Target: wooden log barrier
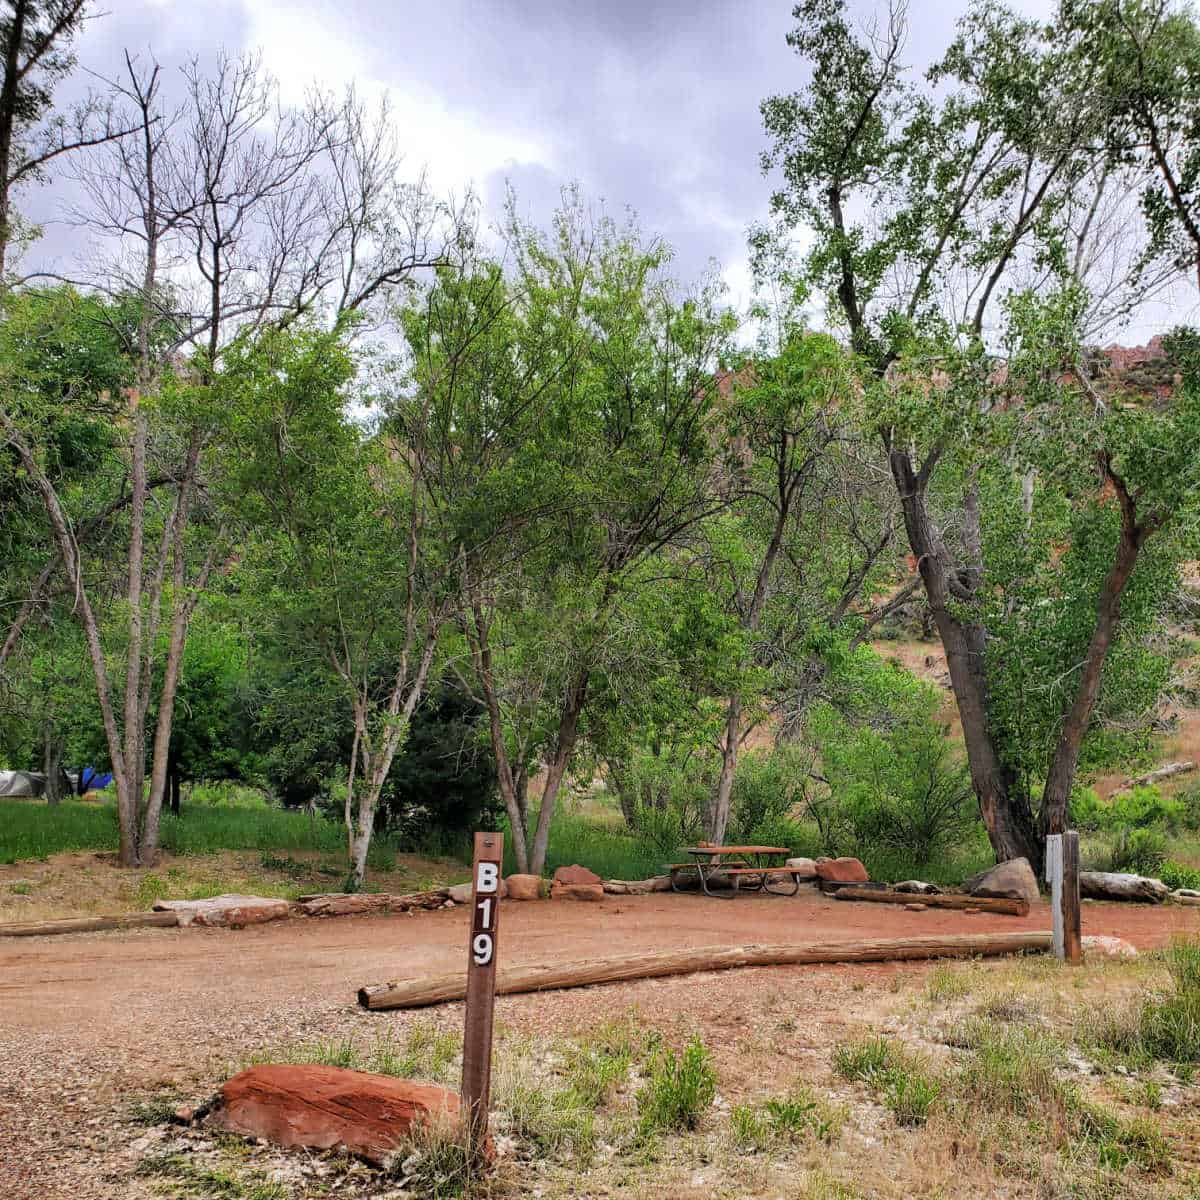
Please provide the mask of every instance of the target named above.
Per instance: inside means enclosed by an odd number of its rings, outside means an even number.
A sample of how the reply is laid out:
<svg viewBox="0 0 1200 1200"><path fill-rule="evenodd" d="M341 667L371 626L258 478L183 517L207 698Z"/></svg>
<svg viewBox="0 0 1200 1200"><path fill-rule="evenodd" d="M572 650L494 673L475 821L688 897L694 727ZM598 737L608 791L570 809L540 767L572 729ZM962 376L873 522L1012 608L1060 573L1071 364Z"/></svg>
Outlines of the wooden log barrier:
<svg viewBox="0 0 1200 1200"><path fill-rule="evenodd" d="M175 927L178 923L178 916L173 911L62 919L38 922L0 923L0 936L37 936L146 927Z"/></svg>
<svg viewBox="0 0 1200 1200"><path fill-rule="evenodd" d="M1050 931L842 941L826 943L713 946L544 965L532 964L498 970L495 992L507 995L745 967L995 956L1050 949ZM370 1010L412 1008L464 999L466 978L462 971L431 978L402 980L362 987L357 993L360 1006Z"/></svg>
<svg viewBox="0 0 1200 1200"><path fill-rule="evenodd" d="M989 898L962 894L940 895L923 895L851 887L839 889L835 894L836 899L841 900L896 904L908 904L917 903L933 908L980 911L1016 916L1027 916L1030 910L1028 902L1023 899Z"/></svg>

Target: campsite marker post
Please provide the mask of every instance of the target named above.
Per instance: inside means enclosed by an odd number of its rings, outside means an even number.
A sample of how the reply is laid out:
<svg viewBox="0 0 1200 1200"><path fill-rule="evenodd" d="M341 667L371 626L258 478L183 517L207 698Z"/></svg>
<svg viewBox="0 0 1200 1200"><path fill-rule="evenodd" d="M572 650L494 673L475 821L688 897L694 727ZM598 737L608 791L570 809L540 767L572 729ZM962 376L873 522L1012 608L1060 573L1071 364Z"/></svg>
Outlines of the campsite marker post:
<svg viewBox="0 0 1200 1200"><path fill-rule="evenodd" d="M477 832L474 836L473 886L466 996L462 1083L462 1097L472 1148L482 1148L486 1140L489 1104L499 900L503 853L503 833Z"/></svg>
<svg viewBox="0 0 1200 1200"><path fill-rule="evenodd" d="M1056 957L1073 964L1082 962L1081 937L1081 915L1079 869L1079 836L1077 831L1069 831L1063 834L1048 835L1046 841L1046 877L1051 886L1051 908L1053 923L1053 950Z"/></svg>

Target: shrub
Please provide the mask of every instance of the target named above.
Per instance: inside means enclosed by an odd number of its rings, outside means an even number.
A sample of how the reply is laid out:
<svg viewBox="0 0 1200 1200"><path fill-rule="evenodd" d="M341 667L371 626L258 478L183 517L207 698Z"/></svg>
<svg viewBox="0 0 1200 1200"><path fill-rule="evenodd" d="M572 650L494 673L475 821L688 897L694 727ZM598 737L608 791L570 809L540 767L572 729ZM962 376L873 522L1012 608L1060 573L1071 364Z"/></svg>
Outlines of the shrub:
<svg viewBox="0 0 1200 1200"><path fill-rule="evenodd" d="M1167 858L1167 845L1165 835L1152 828L1124 828L1118 833L1111 850L1108 865L1110 871L1152 876L1157 874Z"/></svg>
<svg viewBox="0 0 1200 1200"><path fill-rule="evenodd" d="M969 829L978 824L977 808L965 765L955 756L950 739L936 719L936 698L930 689L923 689L906 707L884 713L877 725L854 725L827 707L816 711L810 723L812 734L821 746L823 773L828 783L828 794L809 797L809 810L819 827L825 851L830 854L852 853L862 858L889 852L920 870L962 844Z"/></svg>
<svg viewBox="0 0 1200 1200"><path fill-rule="evenodd" d="M680 1056L664 1046L651 1062L649 1078L637 1096L641 1132L645 1135L661 1131L683 1131L695 1129L702 1115L711 1104L715 1095L716 1078L708 1052L698 1037L693 1037Z"/></svg>
<svg viewBox="0 0 1200 1200"><path fill-rule="evenodd" d="M1172 861L1166 861L1157 874L1161 881L1173 890L1184 888L1196 890L1200 890L1200 869L1191 867Z"/></svg>
<svg viewBox="0 0 1200 1200"><path fill-rule="evenodd" d="M1114 796L1108 802L1102 801L1093 789L1078 789L1071 799L1071 822L1081 830L1093 832L1127 832L1135 830L1162 830L1173 832L1184 826L1188 808L1181 800L1162 796L1157 787L1151 785L1138 787Z"/></svg>
<svg viewBox="0 0 1200 1200"><path fill-rule="evenodd" d="M906 1073L893 1072L884 1091L884 1101L899 1124L906 1126L919 1126L925 1124L930 1114L941 1095L942 1089L940 1082L918 1071L911 1070Z"/></svg>

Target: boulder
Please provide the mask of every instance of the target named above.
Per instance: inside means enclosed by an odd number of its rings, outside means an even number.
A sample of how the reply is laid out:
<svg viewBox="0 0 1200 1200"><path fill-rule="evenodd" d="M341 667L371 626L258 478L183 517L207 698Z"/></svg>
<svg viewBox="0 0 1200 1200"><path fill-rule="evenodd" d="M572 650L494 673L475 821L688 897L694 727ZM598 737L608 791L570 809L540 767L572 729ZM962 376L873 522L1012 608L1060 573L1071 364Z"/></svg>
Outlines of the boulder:
<svg viewBox="0 0 1200 1200"><path fill-rule="evenodd" d="M561 882L556 880L551 884L550 895L551 900L560 900L564 899L593 902L604 900L605 892L602 882L590 883L577 883Z"/></svg>
<svg viewBox="0 0 1200 1200"><path fill-rule="evenodd" d="M1003 862L966 880L963 885L963 891L971 895L990 898L1023 899L1032 906L1038 903L1040 895L1036 879L1028 860L1022 857Z"/></svg>
<svg viewBox="0 0 1200 1200"><path fill-rule="evenodd" d="M290 915L290 905L286 900L230 894L200 900L158 900L153 906L154 911L177 913L179 926L184 927L194 924L200 926L240 928L246 925L286 918Z"/></svg>
<svg viewBox="0 0 1200 1200"><path fill-rule="evenodd" d="M1170 889L1159 880L1134 874L1084 871L1079 875L1081 895L1088 898L1106 900L1132 900L1160 903L1170 894Z"/></svg>
<svg viewBox="0 0 1200 1200"><path fill-rule="evenodd" d="M473 891L473 885L471 880L461 884L453 886L448 889L448 895L450 900L457 904L466 904L471 902ZM507 882L502 879L499 886L499 893L501 900L507 896Z"/></svg>
<svg viewBox="0 0 1200 1200"><path fill-rule="evenodd" d="M851 857L840 857L835 859L820 858L814 863L818 878L824 881L840 883L851 883L868 882L869 876L859 859Z"/></svg>
<svg viewBox="0 0 1200 1200"><path fill-rule="evenodd" d="M541 897L542 878L538 875L522 874L513 874L506 878L508 900L523 901L536 900Z"/></svg>
<svg viewBox="0 0 1200 1200"><path fill-rule="evenodd" d="M604 881L603 885L604 893L618 895L642 895L671 890L670 875L661 875L638 881L610 880Z"/></svg>
<svg viewBox="0 0 1200 1200"><path fill-rule="evenodd" d="M568 885L583 884L598 884L602 883L601 877L585 867L575 865L559 867L554 873L552 883Z"/></svg>
<svg viewBox="0 0 1200 1200"><path fill-rule="evenodd" d="M892 890L904 894L927 895L938 895L942 892L937 886L920 880L906 880L893 885Z"/></svg>
<svg viewBox="0 0 1200 1200"><path fill-rule="evenodd" d="M1098 935L1088 935L1081 938L1081 945L1085 954L1095 954L1115 958L1136 958L1138 953L1136 948L1126 940L1114 936Z"/></svg>
<svg viewBox="0 0 1200 1200"><path fill-rule="evenodd" d="M816 863L810 858L796 857L786 859L786 866L793 869L795 878L802 882L815 880L818 876Z"/></svg>
<svg viewBox="0 0 1200 1200"><path fill-rule="evenodd" d="M260 1065L244 1071L225 1082L207 1124L214 1128L252 1138L262 1138L279 1146L342 1150L385 1166L409 1129L417 1122L458 1117L459 1095L443 1088L393 1077L319 1065Z"/></svg>

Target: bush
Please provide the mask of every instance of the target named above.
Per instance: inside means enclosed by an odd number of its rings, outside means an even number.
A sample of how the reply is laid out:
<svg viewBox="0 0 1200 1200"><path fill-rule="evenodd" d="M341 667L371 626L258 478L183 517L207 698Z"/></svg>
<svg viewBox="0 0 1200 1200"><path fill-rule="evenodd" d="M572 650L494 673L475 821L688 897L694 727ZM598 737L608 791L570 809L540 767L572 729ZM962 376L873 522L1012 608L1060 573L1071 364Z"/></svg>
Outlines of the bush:
<svg viewBox="0 0 1200 1200"><path fill-rule="evenodd" d="M701 1117L714 1100L717 1079L708 1052L698 1037L693 1037L680 1056L667 1048L661 1049L651 1063L649 1079L638 1094L637 1100L641 1131L644 1136L661 1131L685 1131L695 1129Z"/></svg>
<svg viewBox="0 0 1200 1200"><path fill-rule="evenodd" d="M1166 861L1159 871L1158 876L1164 884L1173 890L1183 888L1195 890L1200 890L1200 869L1194 868L1172 861Z"/></svg>
<svg viewBox="0 0 1200 1200"><path fill-rule="evenodd" d="M1106 804L1093 789L1079 789L1071 798L1071 819L1075 827L1081 830L1095 832L1114 832L1145 829L1157 829L1175 832L1184 825L1187 812L1186 805L1179 799L1163 797L1156 786L1142 786L1114 796Z"/></svg>
<svg viewBox="0 0 1200 1200"><path fill-rule="evenodd" d="M824 851L830 855L851 854L861 857L888 855L903 860L919 870L961 845L978 822L977 809L966 766L955 757L947 733L934 718L935 699L930 691L912 701L915 707L889 715L885 726L853 725L827 708L813 715L812 732L821 747L823 774L828 783L828 795L810 797L809 809L820 830Z"/></svg>
<svg viewBox="0 0 1200 1200"><path fill-rule="evenodd" d="M1150 876L1156 875L1167 859L1167 845L1165 836L1156 830L1147 828L1126 828L1119 832L1110 853L1109 870L1115 872L1125 872Z"/></svg>

